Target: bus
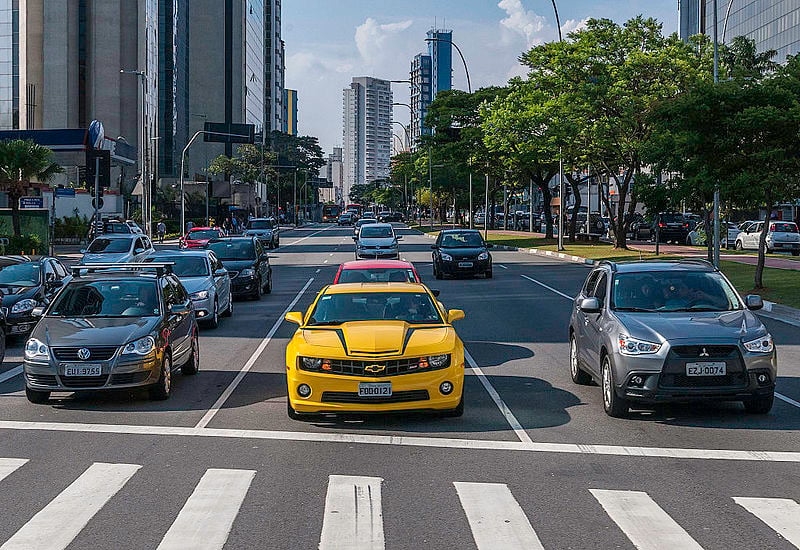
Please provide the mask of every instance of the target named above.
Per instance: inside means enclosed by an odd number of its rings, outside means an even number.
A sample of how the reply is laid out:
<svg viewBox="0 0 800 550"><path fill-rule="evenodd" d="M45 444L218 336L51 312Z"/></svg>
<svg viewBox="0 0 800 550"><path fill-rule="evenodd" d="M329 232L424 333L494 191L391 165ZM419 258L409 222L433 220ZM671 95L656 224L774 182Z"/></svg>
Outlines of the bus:
<svg viewBox="0 0 800 550"><path fill-rule="evenodd" d="M354 210L357 214L360 217L363 212L363 206L360 204L356 203L346 204L346 211Z"/></svg>
<svg viewBox="0 0 800 550"><path fill-rule="evenodd" d="M342 208L338 205L330 204L324 204L322 211L322 221L325 223L334 223L338 221L338 219L342 212Z"/></svg>

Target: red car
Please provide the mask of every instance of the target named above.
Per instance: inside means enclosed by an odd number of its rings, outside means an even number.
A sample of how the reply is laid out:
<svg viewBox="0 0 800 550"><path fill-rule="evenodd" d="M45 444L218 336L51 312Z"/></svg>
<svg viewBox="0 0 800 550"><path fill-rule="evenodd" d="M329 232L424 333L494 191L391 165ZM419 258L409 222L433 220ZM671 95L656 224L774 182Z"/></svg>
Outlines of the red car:
<svg viewBox="0 0 800 550"><path fill-rule="evenodd" d="M192 249L193 248L202 248L212 239L222 238L224 236L221 230L217 228L203 227L197 227L192 229L184 236L180 238L179 243L180 248Z"/></svg>
<svg viewBox="0 0 800 550"><path fill-rule="evenodd" d="M413 264L407 261L393 260L362 260L346 262L340 265L332 284L343 283L370 282L422 282Z"/></svg>

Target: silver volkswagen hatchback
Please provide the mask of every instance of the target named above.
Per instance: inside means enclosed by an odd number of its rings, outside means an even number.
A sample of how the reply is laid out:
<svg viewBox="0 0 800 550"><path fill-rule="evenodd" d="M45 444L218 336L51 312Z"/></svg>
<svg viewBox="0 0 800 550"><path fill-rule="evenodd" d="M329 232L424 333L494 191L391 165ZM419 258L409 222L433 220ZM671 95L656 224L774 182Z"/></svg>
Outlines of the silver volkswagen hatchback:
<svg viewBox="0 0 800 550"><path fill-rule="evenodd" d="M635 403L646 404L700 400L742 401L747 412L765 414L772 409L777 371L777 357L772 337L753 311L764 307L760 296L749 295L742 299L724 275L707 262L700 260L617 263L603 262L591 271L574 303L569 329L571 378L577 384L588 384L595 380L602 388L604 409L610 416L623 417Z"/></svg>

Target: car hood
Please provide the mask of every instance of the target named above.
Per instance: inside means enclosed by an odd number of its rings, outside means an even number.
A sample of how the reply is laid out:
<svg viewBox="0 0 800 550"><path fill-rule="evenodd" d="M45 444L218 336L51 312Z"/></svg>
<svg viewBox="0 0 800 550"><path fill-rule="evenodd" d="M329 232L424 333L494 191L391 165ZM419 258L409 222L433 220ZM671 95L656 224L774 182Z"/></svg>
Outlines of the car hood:
<svg viewBox="0 0 800 550"><path fill-rule="evenodd" d="M738 310L726 312L695 312L649 313L616 312L618 319L632 337L653 341L692 339L693 340L736 340L749 336L757 337L765 332L765 328L759 319L749 310Z"/></svg>
<svg viewBox="0 0 800 550"><path fill-rule="evenodd" d="M246 268L253 268L256 262L256 259L240 260L221 260L223 265L226 269L236 271L240 271Z"/></svg>
<svg viewBox="0 0 800 550"><path fill-rule="evenodd" d="M338 356L373 356L378 353L386 355L425 355L450 350L455 346L455 330L447 326L411 325L403 321L357 321L345 323L339 326L307 327L301 330L303 342L323 355Z"/></svg>
<svg viewBox="0 0 800 550"><path fill-rule="evenodd" d="M130 253L85 253L80 262L81 264L98 263L115 263L126 262L131 258Z"/></svg>
<svg viewBox="0 0 800 550"><path fill-rule="evenodd" d="M474 257L487 250L485 247L453 247L451 248L443 247L439 249L443 253L449 254L455 258Z"/></svg>
<svg viewBox="0 0 800 550"><path fill-rule="evenodd" d="M210 277L206 276L204 277L183 277L179 278L184 287L189 294L200 291L209 289L213 286L210 281Z"/></svg>
<svg viewBox="0 0 800 550"><path fill-rule="evenodd" d="M271 229L248 229L250 230L246 230L243 234L247 236L251 235L255 236L268 235L272 233L274 231Z"/></svg>
<svg viewBox="0 0 800 550"><path fill-rule="evenodd" d="M388 247L396 245L397 241L393 238L359 238L358 245L373 246Z"/></svg>
<svg viewBox="0 0 800 550"><path fill-rule="evenodd" d="M31 335L50 346L58 347L67 346L108 346L115 345L120 346L131 341L145 336L155 329L160 321L160 317L117 317L71 318L45 317L39 322Z"/></svg>
<svg viewBox="0 0 800 550"><path fill-rule="evenodd" d="M0 296L2 296L0 303L3 307L10 307L23 299L34 298L38 295L41 286L28 287L24 286L2 286L0 289Z"/></svg>

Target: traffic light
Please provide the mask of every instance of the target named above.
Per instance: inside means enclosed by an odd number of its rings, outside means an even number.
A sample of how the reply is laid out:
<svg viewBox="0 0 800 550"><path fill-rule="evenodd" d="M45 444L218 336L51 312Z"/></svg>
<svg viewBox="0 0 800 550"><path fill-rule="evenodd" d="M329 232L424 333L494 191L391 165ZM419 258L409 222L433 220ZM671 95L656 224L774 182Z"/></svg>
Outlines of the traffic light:
<svg viewBox="0 0 800 550"><path fill-rule="evenodd" d="M93 188L95 180L95 171L97 166L96 159L100 158L99 167L99 183L101 188L106 188L110 187L111 181L110 173L111 167L110 151L106 150L100 150L90 149L86 151L86 183L89 188Z"/></svg>

